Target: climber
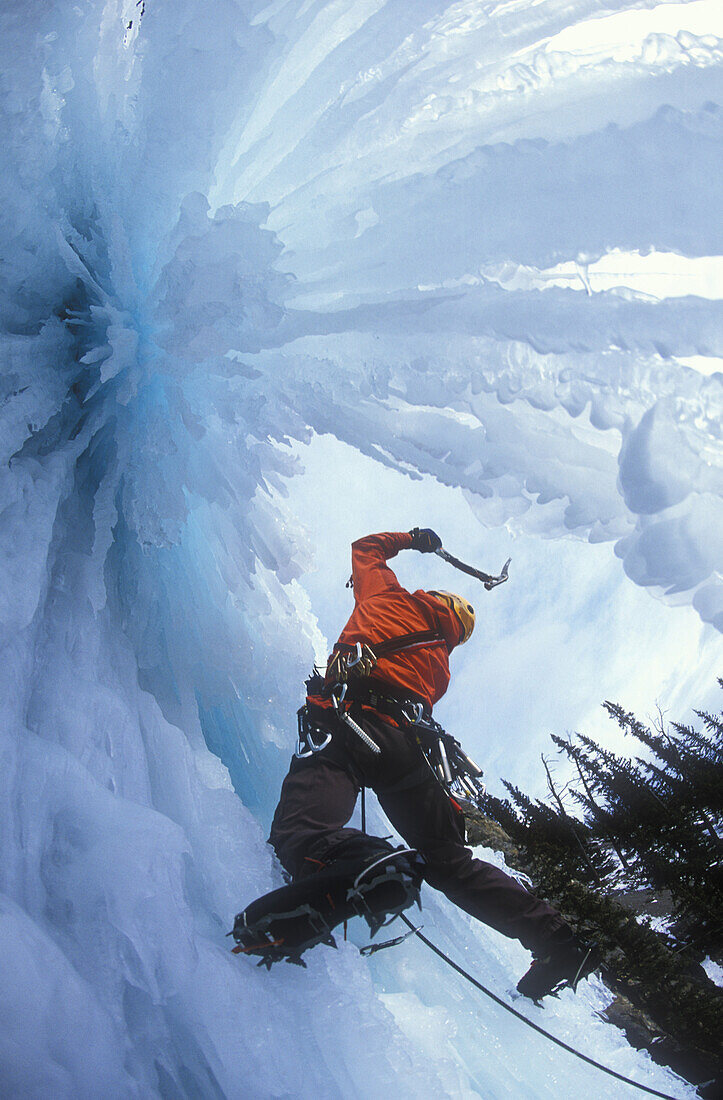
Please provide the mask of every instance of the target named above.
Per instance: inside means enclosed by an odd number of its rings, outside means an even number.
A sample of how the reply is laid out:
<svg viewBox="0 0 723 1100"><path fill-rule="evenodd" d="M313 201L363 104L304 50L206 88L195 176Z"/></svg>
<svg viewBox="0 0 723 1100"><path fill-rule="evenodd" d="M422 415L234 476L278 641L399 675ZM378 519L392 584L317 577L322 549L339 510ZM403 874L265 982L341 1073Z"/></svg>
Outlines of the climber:
<svg viewBox="0 0 723 1100"><path fill-rule="evenodd" d="M269 840L283 865L297 883L313 888L313 875L333 875L335 867L355 871L393 859L389 843L348 826L361 788L373 788L384 811L411 849L397 855L394 867L412 880L416 873L471 915L529 948L536 960L517 986L520 992L536 1000L563 984L574 985L590 971L588 947L577 939L560 914L498 868L474 857L466 846L463 813L421 753L417 731L426 725L440 729L431 717L432 707L447 690L450 652L468 640L476 622L473 608L463 597L445 591L405 591L386 562L404 548L429 553L441 548L441 540L430 528L408 532L373 534L352 545L352 581L356 605L330 657L325 676L311 676L303 718L308 735L285 777Z"/></svg>

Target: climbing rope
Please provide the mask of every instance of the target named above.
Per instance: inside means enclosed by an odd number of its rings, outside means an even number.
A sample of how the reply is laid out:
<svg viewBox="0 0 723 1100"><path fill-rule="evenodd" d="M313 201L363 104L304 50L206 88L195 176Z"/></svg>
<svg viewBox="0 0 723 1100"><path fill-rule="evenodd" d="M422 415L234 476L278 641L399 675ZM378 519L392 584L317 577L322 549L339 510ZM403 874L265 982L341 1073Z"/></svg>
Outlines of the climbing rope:
<svg viewBox="0 0 723 1100"><path fill-rule="evenodd" d="M486 987L456 963L417 929L403 912L400 917L425 945L448 965L483 993L508 1012L516 1017L528 1026L571 1054L609 1075L642 1091L665 1100L679 1100L671 1095L657 1090L635 1081L600 1063L565 1043L530 1020Z"/></svg>

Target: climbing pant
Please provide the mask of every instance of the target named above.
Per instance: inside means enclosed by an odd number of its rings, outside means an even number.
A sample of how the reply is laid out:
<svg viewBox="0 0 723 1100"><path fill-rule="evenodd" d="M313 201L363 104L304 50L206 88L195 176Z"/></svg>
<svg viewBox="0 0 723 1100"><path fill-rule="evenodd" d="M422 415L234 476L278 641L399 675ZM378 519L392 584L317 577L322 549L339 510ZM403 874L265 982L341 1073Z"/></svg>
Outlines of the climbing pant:
<svg viewBox="0 0 723 1100"><path fill-rule="evenodd" d="M362 785L373 789L386 815L410 847L418 850L425 859L424 880L474 917L539 954L570 931L560 914L500 869L474 857L466 846L463 814L434 777L411 733L383 721L376 713L365 709L358 722L380 747L381 755L372 754L353 733L331 714L328 721L335 734L325 749L305 759L293 758L274 817L269 840L284 867L297 879L335 859L370 855L382 842L348 826Z"/></svg>

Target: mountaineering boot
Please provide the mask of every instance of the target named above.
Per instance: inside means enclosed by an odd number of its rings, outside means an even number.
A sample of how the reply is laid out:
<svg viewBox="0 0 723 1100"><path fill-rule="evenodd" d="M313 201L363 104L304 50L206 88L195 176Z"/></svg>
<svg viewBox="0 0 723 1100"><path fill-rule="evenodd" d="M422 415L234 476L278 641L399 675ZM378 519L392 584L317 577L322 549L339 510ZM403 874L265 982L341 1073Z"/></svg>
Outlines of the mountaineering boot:
<svg viewBox="0 0 723 1100"><path fill-rule="evenodd" d="M364 917L370 928L372 938L380 928L416 902L421 905L419 897L424 861L415 850L400 848L368 860L355 877L349 892L349 899L357 914Z"/></svg>
<svg viewBox="0 0 723 1100"><path fill-rule="evenodd" d="M269 967L276 961L285 960L303 965L302 953L320 943L336 946L332 934L334 928L354 916L363 916L370 927L372 936L384 924L419 899L423 862L416 851L402 848L396 849L384 843L377 845L376 851L361 858L340 858L297 880L254 901L236 916L232 934L236 942L233 952L260 956L260 964Z"/></svg>
<svg viewBox="0 0 723 1100"><path fill-rule="evenodd" d="M566 928L563 934L553 941L545 955L535 959L530 968L517 984L517 991L536 1001L567 986L575 991L578 983L589 975L599 964L601 960L600 952L594 944L587 944L577 938Z"/></svg>

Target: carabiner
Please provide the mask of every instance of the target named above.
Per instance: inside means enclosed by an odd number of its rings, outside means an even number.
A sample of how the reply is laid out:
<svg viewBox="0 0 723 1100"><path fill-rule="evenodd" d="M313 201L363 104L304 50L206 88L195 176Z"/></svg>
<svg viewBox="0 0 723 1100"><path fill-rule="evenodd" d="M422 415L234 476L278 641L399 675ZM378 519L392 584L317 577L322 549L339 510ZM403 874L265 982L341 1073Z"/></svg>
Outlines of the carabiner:
<svg viewBox="0 0 723 1100"><path fill-rule="evenodd" d="M317 728L316 732L320 734L320 740L316 742L310 729L306 730L303 736L297 739L297 744L294 756L299 759L305 759L323 750L331 742L332 738L331 732L322 730Z"/></svg>
<svg viewBox="0 0 723 1100"><path fill-rule="evenodd" d="M346 664L347 669L352 669L361 662L363 653L361 642L357 641L356 644L356 652L353 658L351 653L347 655Z"/></svg>
<svg viewBox="0 0 723 1100"><path fill-rule="evenodd" d="M348 686L346 682L342 684L338 684L330 693L330 697L334 710L338 711L343 703L346 695ZM338 690L338 698L336 693Z"/></svg>
<svg viewBox="0 0 723 1100"><path fill-rule="evenodd" d="M406 701L401 708L401 712L404 719L411 725L418 725L423 717L424 711L424 706L421 702Z"/></svg>

